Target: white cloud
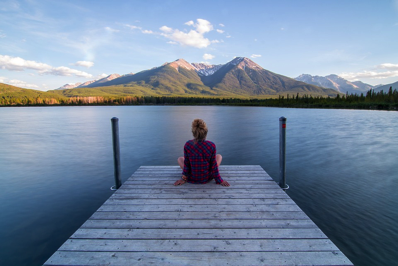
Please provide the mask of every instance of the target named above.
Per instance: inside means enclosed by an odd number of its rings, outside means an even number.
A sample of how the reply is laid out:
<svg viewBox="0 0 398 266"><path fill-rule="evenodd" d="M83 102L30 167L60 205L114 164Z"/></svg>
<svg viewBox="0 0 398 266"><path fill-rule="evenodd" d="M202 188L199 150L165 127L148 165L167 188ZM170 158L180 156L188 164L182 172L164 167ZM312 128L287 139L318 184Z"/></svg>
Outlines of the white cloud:
<svg viewBox="0 0 398 266"><path fill-rule="evenodd" d="M398 64L387 63L383 63L374 67L373 69L369 70L365 70L361 72L354 72L342 73L338 75L348 80L372 79L382 79L387 78L398 77ZM388 71L383 71L386 70Z"/></svg>
<svg viewBox="0 0 398 266"><path fill-rule="evenodd" d="M91 78L93 75L77 70L62 66L60 67L53 67L47 64L37 62L23 59L19 57L13 57L5 55L0 55L0 68L12 71L23 71L28 69L35 70L39 72L39 74L46 74L64 76L69 76L74 75L80 77Z"/></svg>
<svg viewBox="0 0 398 266"><path fill-rule="evenodd" d="M225 25L220 23L219 26L224 27Z"/></svg>
<svg viewBox="0 0 398 266"><path fill-rule="evenodd" d="M211 59L215 58L215 56L210 54L204 54L203 57L204 60L213 60Z"/></svg>
<svg viewBox="0 0 398 266"><path fill-rule="evenodd" d="M93 62L87 61L78 61L73 65L78 66L80 66L89 68L93 66L94 64Z"/></svg>
<svg viewBox="0 0 398 266"><path fill-rule="evenodd" d="M34 62L36 61L25 60L19 57L13 57L5 55L0 55L0 67L1 69L5 69L13 71L22 71L26 69L38 70L39 71L49 69L53 68L49 65L42 63Z"/></svg>
<svg viewBox="0 0 398 266"><path fill-rule="evenodd" d="M41 71L39 71L40 74L44 74L60 76L70 76L74 75L79 77L90 78L92 77L92 75L85 72L73 69L66 67L62 66L60 67L54 67L50 69Z"/></svg>
<svg viewBox="0 0 398 266"><path fill-rule="evenodd" d="M96 79L101 79L106 77L110 75L103 73L99 75L98 75Z"/></svg>
<svg viewBox="0 0 398 266"><path fill-rule="evenodd" d="M177 42L171 41L166 42L169 44L173 44L174 45L179 44Z"/></svg>
<svg viewBox="0 0 398 266"><path fill-rule="evenodd" d="M169 33L173 31L173 29L169 27L165 26L163 26L159 29L162 31L166 33Z"/></svg>
<svg viewBox="0 0 398 266"><path fill-rule="evenodd" d="M119 30L113 29L109 27L105 27L105 30L111 32L119 32Z"/></svg>
<svg viewBox="0 0 398 266"><path fill-rule="evenodd" d="M376 66L376 68L383 69L394 70L398 70L398 64L385 63L383 64L379 64L381 65Z"/></svg>
<svg viewBox="0 0 398 266"><path fill-rule="evenodd" d="M229 35L227 35L226 38L231 38L231 36Z"/></svg>
<svg viewBox="0 0 398 266"><path fill-rule="evenodd" d="M149 30L143 30L142 33L147 34L153 34L153 31Z"/></svg>
<svg viewBox="0 0 398 266"><path fill-rule="evenodd" d="M1 77L0 75L0 83L5 83L6 79L8 78L4 77Z"/></svg>
<svg viewBox="0 0 398 266"><path fill-rule="evenodd" d="M186 32L171 28L163 25L160 29L163 33L160 34L167 38L184 46L190 46L198 48L204 48L210 45L213 42L203 36L204 34L209 32L213 30L213 26L209 21L202 19L196 19L197 23L190 21L184 23L189 26L193 26L196 30L190 30L187 34Z"/></svg>
<svg viewBox="0 0 398 266"><path fill-rule="evenodd" d="M396 71L387 71L383 72L373 71L364 70L366 71L358 72L354 73L356 72L343 73L339 74L339 76L348 80L357 80L369 78L370 79L381 79L394 77L398 77L398 70Z"/></svg>
<svg viewBox="0 0 398 266"><path fill-rule="evenodd" d="M24 88L35 89L39 89L39 86L38 86L34 84L30 84L23 81L17 80L10 80L6 83L10 85L19 87Z"/></svg>
<svg viewBox="0 0 398 266"><path fill-rule="evenodd" d="M137 29L141 30L142 28L137 26L126 24L125 25L125 26L133 30L136 29Z"/></svg>
<svg viewBox="0 0 398 266"><path fill-rule="evenodd" d="M258 54L257 54L253 54L252 53L251 58L258 58L262 56Z"/></svg>
<svg viewBox="0 0 398 266"><path fill-rule="evenodd" d="M224 31L219 29L215 30L219 33L222 33L220 34L224 33Z"/></svg>

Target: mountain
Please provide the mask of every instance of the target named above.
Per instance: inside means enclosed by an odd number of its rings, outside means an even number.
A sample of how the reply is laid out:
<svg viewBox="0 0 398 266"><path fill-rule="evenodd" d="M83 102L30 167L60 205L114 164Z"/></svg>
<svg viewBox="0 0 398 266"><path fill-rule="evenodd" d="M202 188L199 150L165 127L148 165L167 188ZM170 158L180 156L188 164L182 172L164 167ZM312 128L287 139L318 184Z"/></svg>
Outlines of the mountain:
<svg viewBox="0 0 398 266"><path fill-rule="evenodd" d="M397 82L385 85L383 85L379 86L374 89L377 93L378 92L382 90L383 90L384 93L387 93L388 92L390 87L392 87L393 92L396 89L398 92L398 80Z"/></svg>
<svg viewBox="0 0 398 266"><path fill-rule="evenodd" d="M47 92L30 89L26 89L2 83L0 83L0 105L5 104L3 105L14 104L19 104L23 103L26 104L38 102L38 99L44 100L51 101L51 99L60 100L67 100L67 97L58 93L54 91Z"/></svg>
<svg viewBox="0 0 398 266"><path fill-rule="evenodd" d="M324 77L320 76L314 76L307 74L303 74L296 78L296 80L322 87L336 90L342 93L357 94L365 93L369 90L374 87L370 85L359 81L351 82L334 74L329 75Z"/></svg>
<svg viewBox="0 0 398 266"><path fill-rule="evenodd" d="M79 83L71 84L73 83L66 84L57 89L57 90L72 89L77 88L92 87L96 87L101 86L101 84L112 80L121 76L122 75L116 74L112 74L103 78L95 80L89 81L83 83ZM129 75L131 74L126 74Z"/></svg>
<svg viewBox="0 0 398 266"><path fill-rule="evenodd" d="M336 96L336 91L309 84L284 76L266 70L248 58L242 57L238 57L227 63L219 65L211 65L200 63L190 63L183 59L179 59L170 63L166 63L161 66L139 72L135 74L121 76L102 82L97 81L83 87L86 89L82 91L81 85L72 90L64 90L64 95L71 96L88 95L93 96L100 91L105 94L107 90L113 95L129 95L133 94L142 95L173 96L205 95L229 97L248 97L287 94L296 94L296 93L327 96Z"/></svg>

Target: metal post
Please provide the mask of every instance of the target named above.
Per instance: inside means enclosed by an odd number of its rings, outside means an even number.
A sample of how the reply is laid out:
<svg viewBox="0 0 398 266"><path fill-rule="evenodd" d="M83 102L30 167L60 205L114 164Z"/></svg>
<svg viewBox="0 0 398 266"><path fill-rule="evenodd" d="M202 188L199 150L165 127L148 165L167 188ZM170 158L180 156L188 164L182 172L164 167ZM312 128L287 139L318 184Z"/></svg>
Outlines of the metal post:
<svg viewBox="0 0 398 266"><path fill-rule="evenodd" d="M117 117L113 117L111 120L112 126L112 134L113 146L114 164L114 168L115 186L111 186L111 190L117 190L121 185L121 181L120 172L121 174L120 167L120 154L119 133L119 128L118 123L119 119Z"/></svg>
<svg viewBox="0 0 398 266"><path fill-rule="evenodd" d="M282 117L279 118L280 124L280 135L279 133L280 139L279 155L280 165L280 174L279 185L282 189L286 190L290 187L286 184L285 172L286 174L286 168L285 170L286 164L286 122L286 118L282 116Z"/></svg>

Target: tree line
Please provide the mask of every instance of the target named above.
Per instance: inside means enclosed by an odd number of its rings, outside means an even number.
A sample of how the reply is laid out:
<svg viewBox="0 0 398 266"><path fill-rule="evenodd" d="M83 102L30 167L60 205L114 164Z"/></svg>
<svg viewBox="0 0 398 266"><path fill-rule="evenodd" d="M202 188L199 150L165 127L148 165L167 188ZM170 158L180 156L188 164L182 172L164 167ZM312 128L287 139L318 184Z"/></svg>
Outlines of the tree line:
<svg viewBox="0 0 398 266"><path fill-rule="evenodd" d="M52 106L56 105L60 106L93 105L190 105L225 105L248 106L288 107L299 108L339 108L362 109L397 110L398 106L398 90L390 88L388 92L376 92L372 89L365 94L347 94L342 96L338 94L334 97L327 97L307 95L308 94L301 95L298 93L295 95L280 95L276 98L264 99L221 98L209 97L192 97L170 96L127 96L117 97L105 96L60 98L20 97L0 97L0 106Z"/></svg>

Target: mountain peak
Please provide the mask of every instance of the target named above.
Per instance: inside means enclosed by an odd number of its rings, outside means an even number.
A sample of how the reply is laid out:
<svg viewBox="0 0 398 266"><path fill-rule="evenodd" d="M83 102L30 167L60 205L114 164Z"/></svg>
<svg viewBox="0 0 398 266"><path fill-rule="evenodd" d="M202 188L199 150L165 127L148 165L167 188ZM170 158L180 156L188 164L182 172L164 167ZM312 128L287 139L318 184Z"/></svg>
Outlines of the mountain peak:
<svg viewBox="0 0 398 266"><path fill-rule="evenodd" d="M185 68L189 70L196 70L194 66L187 62L186 60L182 59L177 59L177 60L171 63L167 63L164 65L168 65L174 68L178 71L179 68L181 67Z"/></svg>
<svg viewBox="0 0 398 266"><path fill-rule="evenodd" d="M235 65L239 68L244 69L247 67L253 69L263 69L263 68L254 62L250 59L246 57L237 57L228 63L234 65Z"/></svg>

